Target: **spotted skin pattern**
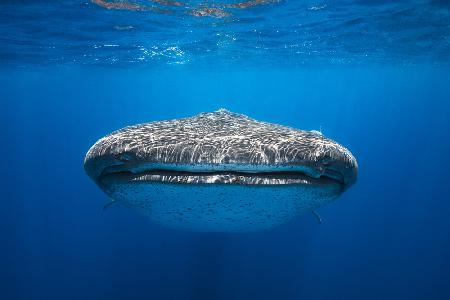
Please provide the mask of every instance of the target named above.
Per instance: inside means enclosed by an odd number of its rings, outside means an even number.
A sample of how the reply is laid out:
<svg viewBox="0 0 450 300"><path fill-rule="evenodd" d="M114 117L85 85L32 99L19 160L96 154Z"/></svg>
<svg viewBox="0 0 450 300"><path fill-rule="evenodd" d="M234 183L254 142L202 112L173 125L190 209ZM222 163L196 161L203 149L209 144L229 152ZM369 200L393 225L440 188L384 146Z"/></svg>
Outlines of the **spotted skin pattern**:
<svg viewBox="0 0 450 300"><path fill-rule="evenodd" d="M153 122L127 127L114 132L97 141L88 152L85 158L85 169L89 176L114 200L143 212L156 222L173 228L203 231L247 231L269 228L286 222L301 213L315 209L335 199L356 180L357 168L356 160L346 148L314 131L306 131L255 120L247 116L222 109L214 112L200 114L193 117L164 121Z"/></svg>
<svg viewBox="0 0 450 300"><path fill-rule="evenodd" d="M317 132L299 130L284 126L258 121L241 114L233 113L222 109L215 112L203 113L193 117L165 121L153 122L127 127L114 132L99 140L89 151L86 156L85 162L104 155L121 156L126 160L128 155L134 159L141 159L147 162L183 164L238 164L269 165L296 165L312 164L331 159L338 159L352 166L357 166L355 159L347 149Z"/></svg>

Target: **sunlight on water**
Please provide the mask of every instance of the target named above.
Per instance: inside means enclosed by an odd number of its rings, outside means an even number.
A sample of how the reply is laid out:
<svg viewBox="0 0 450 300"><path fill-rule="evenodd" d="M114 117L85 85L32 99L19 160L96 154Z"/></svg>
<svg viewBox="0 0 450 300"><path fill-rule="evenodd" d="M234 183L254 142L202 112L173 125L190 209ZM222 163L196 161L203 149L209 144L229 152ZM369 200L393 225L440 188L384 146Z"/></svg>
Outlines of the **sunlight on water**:
<svg viewBox="0 0 450 300"><path fill-rule="evenodd" d="M164 0L93 0L84 1L67 0L38 2L26 1L17 4L13 0L0 3L0 17L3 23L0 29L0 59L2 63L30 65L69 64L155 67L174 64L193 65L199 67L239 65L244 66L297 66L330 64L338 65L392 64L409 65L431 64L446 65L450 60L450 7L446 1L419 0L394 2L379 0L336 0L332 1L314 0L297 1L267 0L228 0L208 1L194 0L186 1Z"/></svg>
<svg viewBox="0 0 450 300"><path fill-rule="evenodd" d="M91 2L101 7L108 9L126 10L135 11L146 11L164 14L173 14L182 13L191 15L197 17L214 17L218 18L229 17L234 14L230 10L237 9L245 9L260 5L264 5L280 1L278 0L252 0L240 2L211 2L213 3L204 2L190 1L184 2L168 0L150 0L145 3L134 1L118 0L114 1L100 0L91 0ZM180 8L177 10L172 8Z"/></svg>

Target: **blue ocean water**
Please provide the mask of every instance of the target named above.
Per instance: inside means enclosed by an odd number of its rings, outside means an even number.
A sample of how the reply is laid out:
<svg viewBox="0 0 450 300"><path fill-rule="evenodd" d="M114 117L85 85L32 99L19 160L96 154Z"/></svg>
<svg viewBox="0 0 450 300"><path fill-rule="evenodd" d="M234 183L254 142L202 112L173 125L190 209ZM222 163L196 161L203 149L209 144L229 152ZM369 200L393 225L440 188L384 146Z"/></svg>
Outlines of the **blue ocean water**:
<svg viewBox="0 0 450 300"><path fill-rule="evenodd" d="M1 174L0 231L0 299L450 299L450 187L448 178L450 145L450 4L446 1L252 1L246 9L232 1L192 1L176 5L172 2L132 1L1 1L0 6L0 160L3 170ZM131 210L117 205L101 211L108 199L85 174L82 159L91 145L107 133L131 124L189 116L223 107L262 120L309 130L319 130L350 149L359 162L359 181L334 202L318 210L324 222L319 225L313 215L304 215L271 230L247 233L194 233L163 228Z"/></svg>

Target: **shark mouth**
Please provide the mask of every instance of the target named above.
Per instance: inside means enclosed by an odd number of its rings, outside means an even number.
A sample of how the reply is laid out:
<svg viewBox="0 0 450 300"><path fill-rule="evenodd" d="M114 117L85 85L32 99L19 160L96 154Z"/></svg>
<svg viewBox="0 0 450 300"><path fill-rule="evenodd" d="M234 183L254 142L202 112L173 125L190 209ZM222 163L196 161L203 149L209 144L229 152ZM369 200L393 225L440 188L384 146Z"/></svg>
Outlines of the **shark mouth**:
<svg viewBox="0 0 450 300"><path fill-rule="evenodd" d="M221 166L201 166L191 165L187 166L179 165L166 165L160 164L156 166L143 164L138 166L115 165L104 168L100 175L97 177L97 181L100 185L107 186L109 182L138 183L162 183L185 184L220 184L229 185L231 184L261 186L288 185L338 185L342 191L346 189L346 185L344 174L338 171L331 169L326 169L319 172L313 168L304 166L279 166L275 167L263 166L242 166L240 167L223 165Z"/></svg>

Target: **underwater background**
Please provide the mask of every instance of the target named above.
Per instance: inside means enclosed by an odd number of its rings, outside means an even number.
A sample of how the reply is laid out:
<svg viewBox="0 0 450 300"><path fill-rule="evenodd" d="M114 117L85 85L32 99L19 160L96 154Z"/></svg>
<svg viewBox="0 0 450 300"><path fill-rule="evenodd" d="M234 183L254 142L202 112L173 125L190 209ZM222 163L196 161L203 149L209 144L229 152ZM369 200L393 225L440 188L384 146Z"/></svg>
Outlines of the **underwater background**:
<svg viewBox="0 0 450 300"><path fill-rule="evenodd" d="M165 1L4 1L0 2L0 163L3 170L0 176L0 299L450 299L450 120L450 3L446 1L387 1L379 0L293 1L189 1L185 3ZM322 225L309 213L271 230L246 233L194 233L163 228L137 212L118 205L102 211L109 198L84 174L83 157L96 140L114 130L137 123L185 117L223 108L262 120L308 130L318 130L350 149L359 162L358 182L334 202L318 210L323 220Z"/></svg>

